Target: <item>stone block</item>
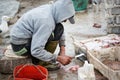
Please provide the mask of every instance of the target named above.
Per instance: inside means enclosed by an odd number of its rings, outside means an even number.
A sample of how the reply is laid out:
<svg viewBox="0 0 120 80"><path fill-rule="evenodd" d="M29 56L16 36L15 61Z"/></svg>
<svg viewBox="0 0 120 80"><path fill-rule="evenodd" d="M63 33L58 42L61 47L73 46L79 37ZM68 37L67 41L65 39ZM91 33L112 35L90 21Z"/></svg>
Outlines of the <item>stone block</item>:
<svg viewBox="0 0 120 80"><path fill-rule="evenodd" d="M116 5L120 5L120 0L105 0L105 3L109 5L115 4Z"/></svg>
<svg viewBox="0 0 120 80"><path fill-rule="evenodd" d="M120 23L120 15L118 16L116 16L115 21L115 23L119 25Z"/></svg>
<svg viewBox="0 0 120 80"><path fill-rule="evenodd" d="M120 13L120 7L113 7L111 10L111 14L114 15L119 15Z"/></svg>
<svg viewBox="0 0 120 80"><path fill-rule="evenodd" d="M120 5L120 0L113 0L114 2L114 4L119 5Z"/></svg>
<svg viewBox="0 0 120 80"><path fill-rule="evenodd" d="M110 34L120 34L120 26L116 26L112 27L112 25L110 28L110 25L107 29L107 33Z"/></svg>
<svg viewBox="0 0 120 80"><path fill-rule="evenodd" d="M115 18L113 17L108 17L107 19L107 23L110 24L114 24L115 22Z"/></svg>

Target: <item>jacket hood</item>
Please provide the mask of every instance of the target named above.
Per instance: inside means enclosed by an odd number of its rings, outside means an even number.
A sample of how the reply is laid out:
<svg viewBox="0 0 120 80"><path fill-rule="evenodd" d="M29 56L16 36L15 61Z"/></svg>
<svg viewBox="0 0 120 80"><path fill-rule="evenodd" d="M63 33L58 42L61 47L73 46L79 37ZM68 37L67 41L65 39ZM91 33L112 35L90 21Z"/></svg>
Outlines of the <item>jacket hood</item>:
<svg viewBox="0 0 120 80"><path fill-rule="evenodd" d="M70 17L74 16L75 12L72 0L56 0L56 1L53 5L54 9L53 7L53 15L56 23L60 23L65 20L70 18Z"/></svg>

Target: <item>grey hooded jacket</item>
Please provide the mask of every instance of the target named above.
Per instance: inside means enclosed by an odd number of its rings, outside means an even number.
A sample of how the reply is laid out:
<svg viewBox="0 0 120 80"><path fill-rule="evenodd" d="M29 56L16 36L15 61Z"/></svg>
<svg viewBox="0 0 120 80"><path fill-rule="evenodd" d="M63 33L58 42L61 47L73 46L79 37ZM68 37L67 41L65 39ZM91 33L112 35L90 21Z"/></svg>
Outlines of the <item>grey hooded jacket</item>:
<svg viewBox="0 0 120 80"><path fill-rule="evenodd" d="M29 11L22 16L13 26L10 32L10 37L11 43L19 45L19 44L23 44L27 43L30 38L32 38L31 45L31 52L32 56L33 56L41 60L46 61L50 61L57 58L56 57L56 56L52 54L49 52L48 52L44 49L48 39L55 27L56 22L57 23L60 23L65 20L69 18L75 14L74 8L73 5L72 0L57 0L55 3L51 4L47 4L36 8ZM64 45L64 38L65 40L64 36L62 36L60 41L60 45Z"/></svg>

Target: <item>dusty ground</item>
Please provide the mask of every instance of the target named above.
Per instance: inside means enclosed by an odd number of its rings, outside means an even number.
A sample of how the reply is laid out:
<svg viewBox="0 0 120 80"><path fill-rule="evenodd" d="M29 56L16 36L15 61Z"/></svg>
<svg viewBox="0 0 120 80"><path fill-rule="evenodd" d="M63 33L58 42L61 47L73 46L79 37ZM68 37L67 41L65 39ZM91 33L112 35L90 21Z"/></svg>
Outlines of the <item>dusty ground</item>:
<svg viewBox="0 0 120 80"><path fill-rule="evenodd" d="M73 41L71 37L72 35L75 39L80 40L86 39L99 36L106 35L106 29L104 16L104 12L100 12L97 17L98 17L96 20L95 14L94 14L92 9L88 9L88 12L82 13L76 13L75 18L76 24L73 25L68 22L66 23L64 23L65 28L66 40L66 54L72 56L76 55L75 54L74 50ZM20 3L20 7L17 13L14 18L10 22L10 24L14 24L22 15L22 14L31 9L38 6L49 2L51 0L18 0ZM77 73L67 73L60 71L56 71L54 72L50 72L51 75L54 75L55 78L53 79L49 79L52 80L77 80ZM92 26L94 22L99 22L102 26L102 28L93 28ZM8 74L3 74L1 75L0 76L0 80L8 80L8 76L11 76ZM108 80L103 77L102 79L101 77L97 72L97 75L95 76L99 76L95 79L98 80ZM76 63L80 64L79 61ZM56 52L57 54L57 49ZM100 78L98 77L100 76Z"/></svg>
<svg viewBox="0 0 120 80"><path fill-rule="evenodd" d="M10 24L14 24L21 16L22 14L29 10L31 10L31 9L44 4L49 3L50 0L16 0L20 2L20 6L18 11L14 18L14 20L13 18L10 22Z"/></svg>

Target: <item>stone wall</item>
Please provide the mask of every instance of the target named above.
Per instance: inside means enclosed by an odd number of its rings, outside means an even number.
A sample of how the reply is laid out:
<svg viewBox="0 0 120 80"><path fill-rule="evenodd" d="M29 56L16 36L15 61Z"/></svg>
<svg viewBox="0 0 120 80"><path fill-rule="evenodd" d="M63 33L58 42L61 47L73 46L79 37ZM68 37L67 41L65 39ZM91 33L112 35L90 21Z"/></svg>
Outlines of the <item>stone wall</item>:
<svg viewBox="0 0 120 80"><path fill-rule="evenodd" d="M105 0L105 5L107 16L106 14L107 24L107 32L109 33L113 33L120 34L120 0Z"/></svg>

